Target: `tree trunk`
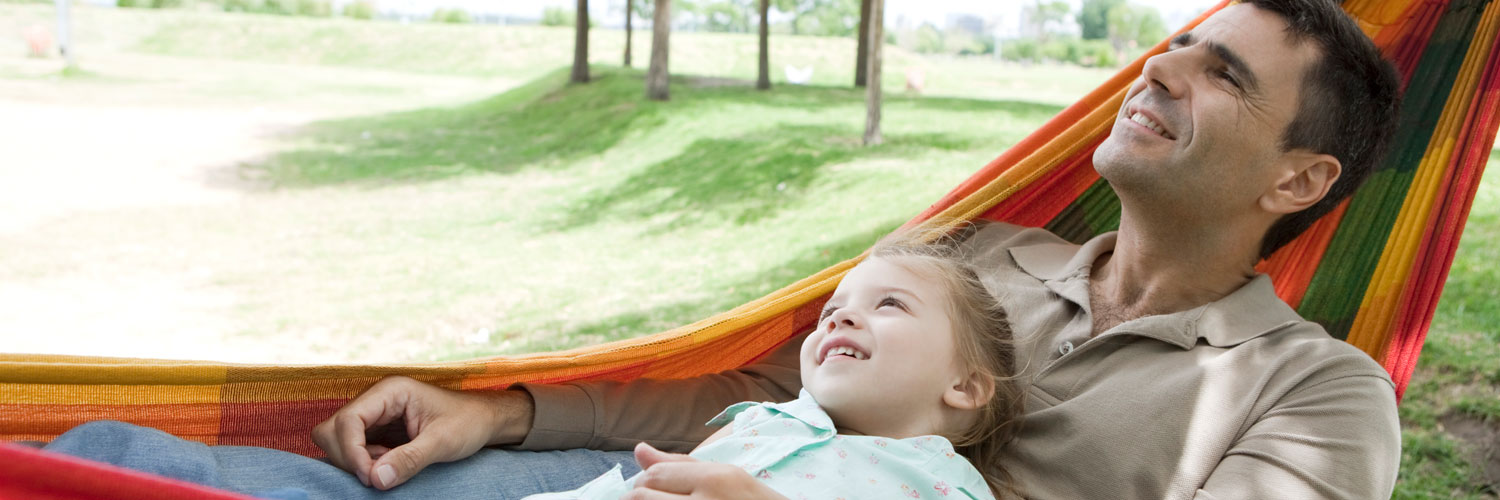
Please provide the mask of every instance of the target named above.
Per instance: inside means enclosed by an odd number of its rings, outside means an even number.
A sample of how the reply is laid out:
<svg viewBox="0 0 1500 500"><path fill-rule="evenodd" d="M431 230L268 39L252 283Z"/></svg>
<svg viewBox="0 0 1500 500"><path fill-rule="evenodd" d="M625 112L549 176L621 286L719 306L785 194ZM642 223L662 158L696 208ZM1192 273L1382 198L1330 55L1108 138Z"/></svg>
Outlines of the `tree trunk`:
<svg viewBox="0 0 1500 500"><path fill-rule="evenodd" d="M883 141L880 130L881 106L881 80L883 21L883 0L872 0L867 40L869 44L867 82L867 117L864 138L864 144L868 146L878 145Z"/></svg>
<svg viewBox="0 0 1500 500"><path fill-rule="evenodd" d="M636 0L626 0L625 19L625 28L626 36L624 52L624 67L631 67L632 63L631 59L632 53L632 27L633 5Z"/></svg>
<svg viewBox="0 0 1500 500"><path fill-rule="evenodd" d="M770 0L760 0L759 48L759 53L758 76L756 88L762 90L767 90L771 88L771 84L769 78L769 43L768 45L769 32L768 15Z"/></svg>
<svg viewBox="0 0 1500 500"><path fill-rule="evenodd" d="M588 56L588 38L589 20L587 0L577 0L577 8L575 28L575 50L570 82L575 83L586 83L589 79Z"/></svg>
<svg viewBox="0 0 1500 500"><path fill-rule="evenodd" d="M860 17L858 28L857 43L857 53L856 57L857 61L855 75L855 87L863 87L866 85L867 61L866 55L868 51L868 36L871 0L861 0Z"/></svg>
<svg viewBox="0 0 1500 500"><path fill-rule="evenodd" d="M669 99L668 45L669 45L671 0L655 0L655 9L653 23L653 37L651 58L648 71L646 95L648 99L665 101Z"/></svg>

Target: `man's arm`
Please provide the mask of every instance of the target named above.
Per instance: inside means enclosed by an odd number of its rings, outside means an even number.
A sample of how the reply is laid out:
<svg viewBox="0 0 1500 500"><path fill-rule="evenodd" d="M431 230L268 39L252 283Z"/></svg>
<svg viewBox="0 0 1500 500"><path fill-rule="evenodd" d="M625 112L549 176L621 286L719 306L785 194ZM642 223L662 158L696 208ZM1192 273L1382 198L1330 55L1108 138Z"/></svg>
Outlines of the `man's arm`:
<svg viewBox="0 0 1500 500"><path fill-rule="evenodd" d="M1393 489L1400 457L1400 432L1393 387L1389 380L1365 373L1335 377L1291 391L1283 397L1233 445L1196 495L1200 499L1312 498L1343 499L1389 498Z"/></svg>
<svg viewBox="0 0 1500 500"><path fill-rule="evenodd" d="M629 450L643 440L664 451L688 452L713 432L705 423L731 404L746 401L787 401L795 398L801 387L798 356L804 335L791 339L761 361L735 370L681 380L661 380L643 379L626 382L586 382L554 385L524 384L518 385L530 393L535 404L535 414L530 431L518 448L533 450L584 448L607 450Z"/></svg>

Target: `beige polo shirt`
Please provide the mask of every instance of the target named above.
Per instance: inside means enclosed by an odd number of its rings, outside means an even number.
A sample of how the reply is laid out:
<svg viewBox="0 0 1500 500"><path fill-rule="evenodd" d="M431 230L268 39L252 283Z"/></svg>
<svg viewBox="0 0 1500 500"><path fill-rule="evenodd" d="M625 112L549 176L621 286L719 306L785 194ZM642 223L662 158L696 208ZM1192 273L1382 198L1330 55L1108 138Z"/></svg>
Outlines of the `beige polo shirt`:
<svg viewBox="0 0 1500 500"><path fill-rule="evenodd" d="M1091 263L1114 247L1114 234L1101 235L1078 247L1045 231L998 224L984 227L969 241L982 277L1005 305L1021 345L1020 367L1027 400L1022 431L1007 449L1007 467L1027 497L1048 499L1267 498L1390 498L1401 449L1393 385L1382 368L1360 350L1328 336L1319 325L1305 321L1275 296L1269 278L1261 275L1220 300L1185 311L1133 319L1091 338L1088 286ZM534 427L523 449L591 448L624 450L643 440L678 450L688 450L712 431L701 424L735 401L791 400L799 387L797 354L800 337L760 363L735 371L686 380L526 386L538 403Z"/></svg>

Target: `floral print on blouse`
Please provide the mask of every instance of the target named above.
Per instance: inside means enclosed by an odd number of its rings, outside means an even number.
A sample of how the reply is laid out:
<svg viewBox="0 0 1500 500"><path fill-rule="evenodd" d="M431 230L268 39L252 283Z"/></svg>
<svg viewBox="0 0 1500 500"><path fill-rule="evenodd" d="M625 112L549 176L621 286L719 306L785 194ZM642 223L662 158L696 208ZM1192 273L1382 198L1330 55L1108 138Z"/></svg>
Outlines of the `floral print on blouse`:
<svg viewBox="0 0 1500 500"><path fill-rule="evenodd" d="M955 453L952 444L941 436L924 436L902 439L868 436L839 435L827 414L804 389L796 400L785 403L737 403L710 421L709 425L735 424L733 433L693 452L692 456L704 460L737 465L773 489L793 500L916 499L991 500L995 499L979 471L969 461ZM633 478L625 480L617 468L576 490L527 497L531 499L616 499L633 487Z"/></svg>

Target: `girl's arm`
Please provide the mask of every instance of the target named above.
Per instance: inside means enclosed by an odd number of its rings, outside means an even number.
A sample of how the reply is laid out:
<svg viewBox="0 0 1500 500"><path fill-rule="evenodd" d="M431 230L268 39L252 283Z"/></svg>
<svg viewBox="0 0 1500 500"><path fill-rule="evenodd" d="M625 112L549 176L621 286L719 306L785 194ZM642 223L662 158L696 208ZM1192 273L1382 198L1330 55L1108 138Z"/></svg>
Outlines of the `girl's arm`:
<svg viewBox="0 0 1500 500"><path fill-rule="evenodd" d="M715 441L727 436L733 432L733 422L730 422L701 442L698 446L694 448L694 452Z"/></svg>

